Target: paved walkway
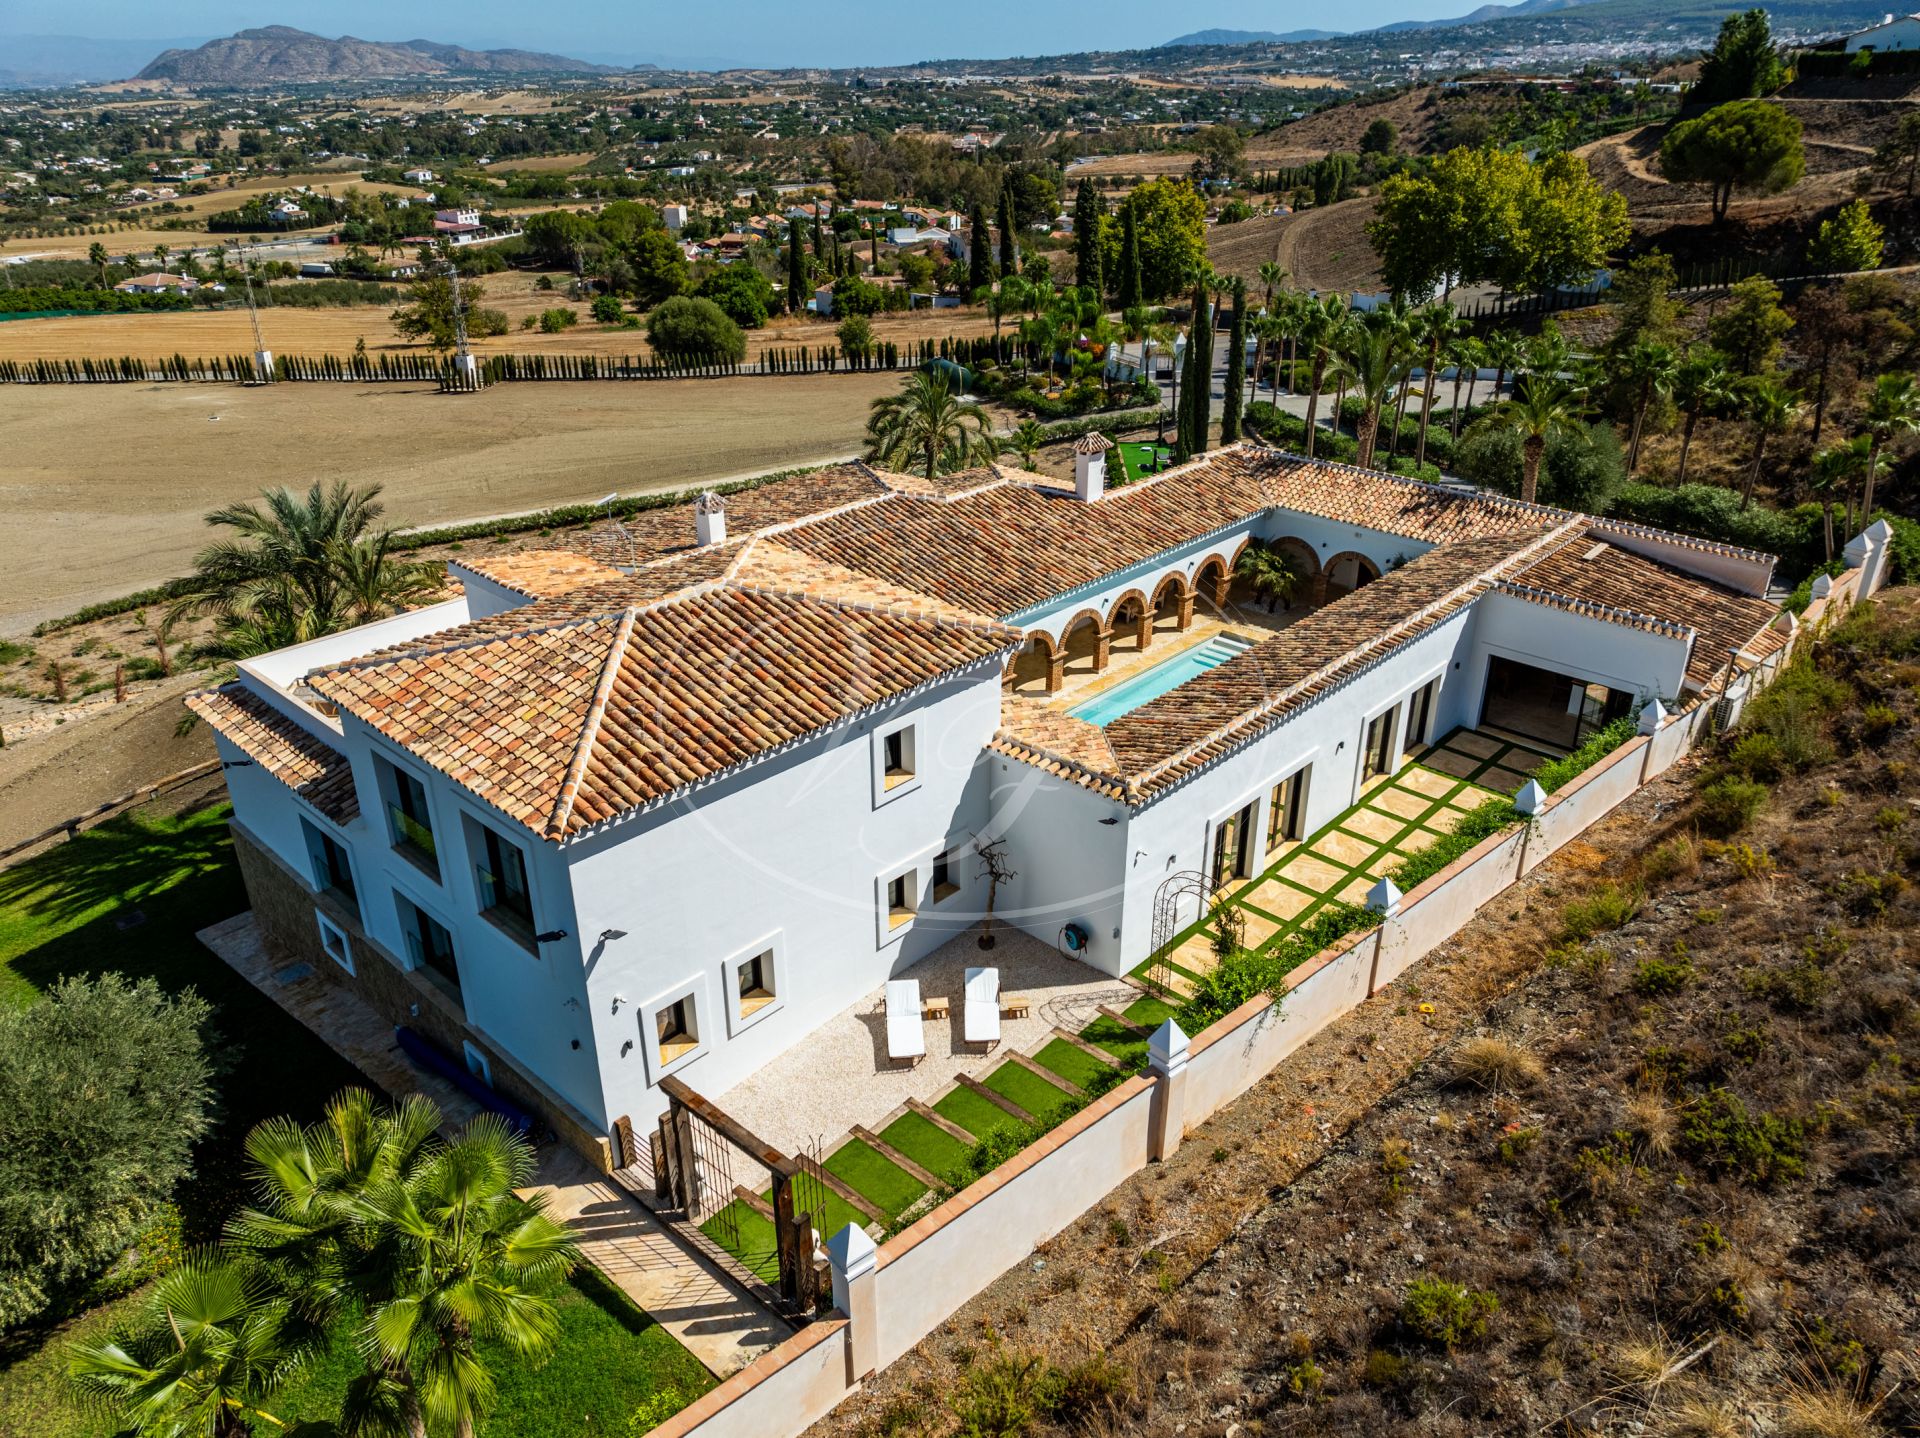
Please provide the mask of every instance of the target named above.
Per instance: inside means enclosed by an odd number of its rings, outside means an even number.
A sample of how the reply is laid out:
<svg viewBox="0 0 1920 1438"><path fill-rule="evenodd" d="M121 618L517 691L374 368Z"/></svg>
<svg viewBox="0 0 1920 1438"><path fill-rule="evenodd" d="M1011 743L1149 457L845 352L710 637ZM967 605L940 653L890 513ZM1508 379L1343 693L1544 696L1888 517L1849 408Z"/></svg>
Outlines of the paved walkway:
<svg viewBox="0 0 1920 1438"><path fill-rule="evenodd" d="M675 1241L654 1216L572 1150L558 1143L541 1147L535 1179L529 1190L547 1194L550 1212L576 1229L584 1256L719 1378L729 1377L789 1336L790 1330L709 1265ZM335 1050L392 1099L418 1092L435 1101L444 1116L443 1132L456 1131L481 1110L472 1099L443 1078L416 1065L394 1041L393 1026L357 996L319 976L306 961L283 965L270 953L250 911L202 930L196 937L251 984Z"/></svg>

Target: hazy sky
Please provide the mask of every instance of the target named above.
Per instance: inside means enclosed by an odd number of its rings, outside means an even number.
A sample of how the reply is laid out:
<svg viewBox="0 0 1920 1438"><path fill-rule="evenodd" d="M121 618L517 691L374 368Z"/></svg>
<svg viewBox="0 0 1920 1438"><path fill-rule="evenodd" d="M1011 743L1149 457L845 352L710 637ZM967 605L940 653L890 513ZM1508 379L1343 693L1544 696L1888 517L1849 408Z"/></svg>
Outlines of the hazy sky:
<svg viewBox="0 0 1920 1438"><path fill-rule="evenodd" d="M225 0L170 0L158 5L127 0L0 0L0 34L47 34L122 39L217 35L276 22L331 35L346 33L377 40L421 38L485 47L515 46L609 61L659 58L769 65L877 64L946 57L992 57L1148 46L1203 27L1280 31L1308 28L1351 30L1407 18L1429 18L1471 8L1478 0L1351 0L1339 6L1226 0L1170 5L1161 0L973 0L963 3L874 3L870 0L703 0L665 5L658 0L546 0L539 5L482 0L456 5L437 0L342 0L319 7Z"/></svg>

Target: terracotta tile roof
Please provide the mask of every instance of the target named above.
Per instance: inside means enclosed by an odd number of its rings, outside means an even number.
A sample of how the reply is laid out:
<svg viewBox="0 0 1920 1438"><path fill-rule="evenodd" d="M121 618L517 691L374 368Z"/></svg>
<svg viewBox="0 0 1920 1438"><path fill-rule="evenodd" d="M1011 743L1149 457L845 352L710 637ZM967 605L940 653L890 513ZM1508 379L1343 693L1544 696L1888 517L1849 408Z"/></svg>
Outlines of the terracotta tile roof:
<svg viewBox="0 0 1920 1438"><path fill-rule="evenodd" d="M1726 668L1730 651L1748 648L1769 628L1779 611L1777 606L1605 542L1606 527L1592 525L1520 569L1511 577L1516 585L1592 607L1609 622L1679 634L1691 631L1696 635L1686 672L1686 683L1698 689Z"/></svg>
<svg viewBox="0 0 1920 1438"><path fill-rule="evenodd" d="M983 622L959 623L769 590L715 583L661 601L335 668L310 676L311 688L539 834L558 839L717 776L957 669L1003 655L1019 642L1018 632Z"/></svg>
<svg viewBox="0 0 1920 1438"><path fill-rule="evenodd" d="M449 561L449 568L474 574L532 599L563 594L584 584L620 578L619 570L572 550L538 549L471 558L463 557Z"/></svg>
<svg viewBox="0 0 1920 1438"><path fill-rule="evenodd" d="M186 705L257 764L332 821L343 825L352 821L360 811L349 762L344 754L315 736L238 682L188 695Z"/></svg>
<svg viewBox="0 0 1920 1438"><path fill-rule="evenodd" d="M864 464L851 462L757 485L724 496L730 537L740 539L762 529L891 492L881 475ZM694 512L696 498L690 495L684 503L639 512L621 521L632 542L632 549L613 527L599 524L580 542L584 552L605 564L624 567L644 563L696 547Z"/></svg>
<svg viewBox="0 0 1920 1438"><path fill-rule="evenodd" d="M1399 476L1285 454L1268 470L1267 485L1274 504L1290 510L1438 544L1490 534L1544 533L1575 517L1568 512L1497 496L1475 494Z"/></svg>

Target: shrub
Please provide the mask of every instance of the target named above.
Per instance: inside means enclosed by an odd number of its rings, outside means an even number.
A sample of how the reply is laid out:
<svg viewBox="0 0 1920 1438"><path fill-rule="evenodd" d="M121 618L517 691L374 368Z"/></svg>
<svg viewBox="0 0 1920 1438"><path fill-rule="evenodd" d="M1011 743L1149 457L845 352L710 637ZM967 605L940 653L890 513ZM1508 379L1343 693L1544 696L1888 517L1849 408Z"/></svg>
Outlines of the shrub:
<svg viewBox="0 0 1920 1438"><path fill-rule="evenodd" d="M1690 1105L1681 1138L1690 1154L1711 1173L1759 1188L1804 1176L1808 1129L1804 1120L1783 1118L1766 1112L1750 1114L1742 1101L1724 1089L1713 1089Z"/></svg>
<svg viewBox="0 0 1920 1438"><path fill-rule="evenodd" d="M1287 938L1256 951L1239 950L1196 983L1195 990L1177 1012L1177 1022L1192 1035L1260 994L1281 995L1284 976L1347 934L1380 924L1382 915L1364 907L1335 902L1323 906L1308 923Z"/></svg>
<svg viewBox="0 0 1920 1438"><path fill-rule="evenodd" d="M1561 912L1562 940L1584 943L1595 935L1621 927L1637 914L1644 900L1644 893L1637 885L1623 886L1608 880L1584 898L1569 903Z"/></svg>
<svg viewBox="0 0 1920 1438"><path fill-rule="evenodd" d="M543 333L557 333L574 326L579 322L577 312L567 307L553 307L542 312L539 321L539 327Z"/></svg>
<svg viewBox="0 0 1920 1438"><path fill-rule="evenodd" d="M1450 1349L1485 1337L1489 1316L1498 1309L1498 1300L1492 1292L1471 1290L1460 1284L1437 1278L1417 1279L1408 1288L1402 1302L1399 1315L1401 1324L1410 1334L1422 1340Z"/></svg>
<svg viewBox="0 0 1920 1438"><path fill-rule="evenodd" d="M1697 812L1701 826L1711 832L1722 835L1731 835L1746 828L1766 803L1769 791L1762 783L1728 774L1699 790Z"/></svg>
<svg viewBox="0 0 1920 1438"><path fill-rule="evenodd" d="M1520 816L1509 799L1488 799L1464 816L1452 832L1405 860L1392 871L1393 882L1403 891L1409 891L1485 840L1518 820Z"/></svg>
<svg viewBox="0 0 1920 1438"><path fill-rule="evenodd" d="M1544 1077L1544 1066L1535 1054L1508 1041L1492 1036L1485 1036L1462 1043L1454 1055L1453 1072L1456 1080L1489 1090L1518 1090L1532 1087Z"/></svg>
<svg viewBox="0 0 1920 1438"><path fill-rule="evenodd" d="M597 322L605 324L620 324L625 317L623 305L618 297L604 294L594 297L590 307L591 316Z"/></svg>
<svg viewBox="0 0 1920 1438"><path fill-rule="evenodd" d="M649 315L647 326L649 342L661 354L678 360L737 363L745 355L745 337L740 327L711 300L697 297L676 296L655 307Z"/></svg>
<svg viewBox="0 0 1920 1438"><path fill-rule="evenodd" d="M1652 998L1678 993L1689 985L1695 977L1694 965L1683 944L1676 944L1674 957L1670 959L1651 957L1642 960L1637 967L1632 982L1633 990L1643 997Z"/></svg>
<svg viewBox="0 0 1920 1438"><path fill-rule="evenodd" d="M1637 735L1637 718L1625 715L1596 731L1571 753L1542 765L1534 771L1533 778L1546 793L1554 793Z"/></svg>
<svg viewBox="0 0 1920 1438"><path fill-rule="evenodd" d="M1699 862L1699 850L1694 841L1686 835L1677 835L1654 848L1643 860L1642 869L1645 878L1655 883L1659 883L1696 872Z"/></svg>

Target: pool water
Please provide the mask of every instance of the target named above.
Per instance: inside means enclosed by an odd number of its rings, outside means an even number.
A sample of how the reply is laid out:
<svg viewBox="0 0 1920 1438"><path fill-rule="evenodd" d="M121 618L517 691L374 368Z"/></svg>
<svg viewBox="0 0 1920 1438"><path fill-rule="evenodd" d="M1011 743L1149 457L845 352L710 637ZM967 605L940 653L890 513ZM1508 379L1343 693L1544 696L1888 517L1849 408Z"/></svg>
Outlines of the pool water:
<svg viewBox="0 0 1920 1438"><path fill-rule="evenodd" d="M1196 676L1221 665L1252 647L1251 642L1232 634L1220 634L1155 666L1069 710L1068 715L1103 728L1123 715L1173 690Z"/></svg>

